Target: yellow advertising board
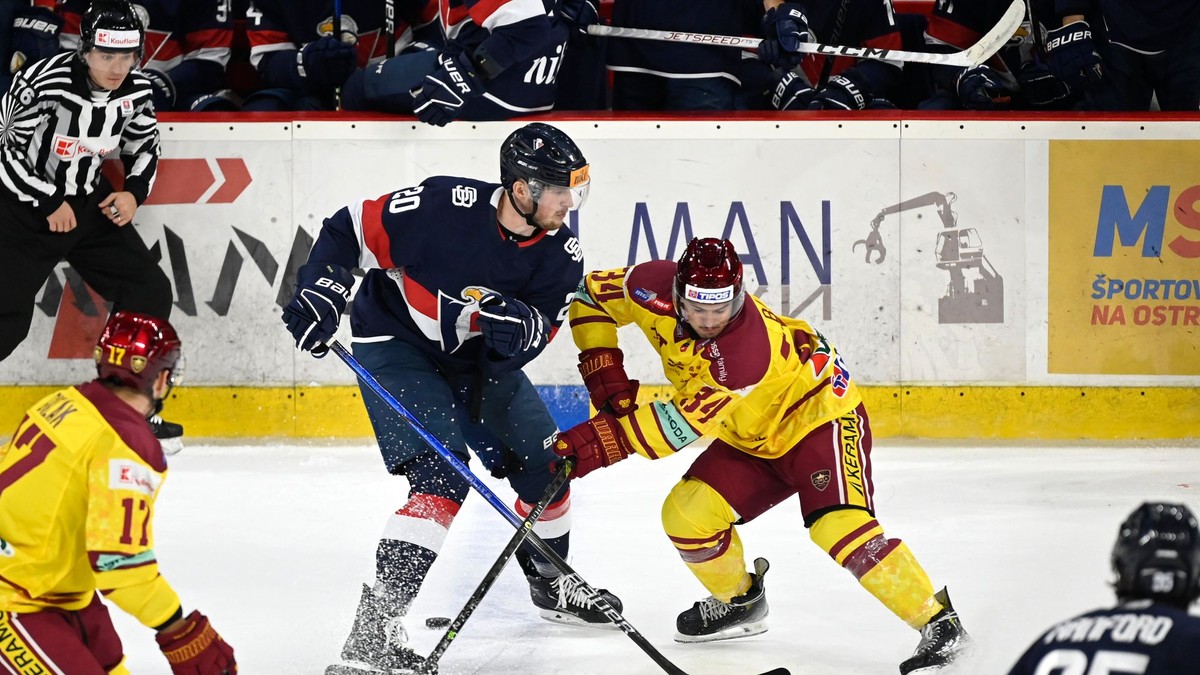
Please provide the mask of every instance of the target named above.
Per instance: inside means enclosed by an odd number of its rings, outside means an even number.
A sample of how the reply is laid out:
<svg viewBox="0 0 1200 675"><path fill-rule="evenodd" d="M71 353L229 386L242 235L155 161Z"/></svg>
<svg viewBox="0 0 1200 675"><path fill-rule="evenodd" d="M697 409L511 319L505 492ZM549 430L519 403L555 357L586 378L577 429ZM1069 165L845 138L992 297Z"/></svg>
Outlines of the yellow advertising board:
<svg viewBox="0 0 1200 675"><path fill-rule="evenodd" d="M1200 141L1051 141L1049 145L1049 179L1048 364L1050 373L1089 374L1200 375Z"/></svg>

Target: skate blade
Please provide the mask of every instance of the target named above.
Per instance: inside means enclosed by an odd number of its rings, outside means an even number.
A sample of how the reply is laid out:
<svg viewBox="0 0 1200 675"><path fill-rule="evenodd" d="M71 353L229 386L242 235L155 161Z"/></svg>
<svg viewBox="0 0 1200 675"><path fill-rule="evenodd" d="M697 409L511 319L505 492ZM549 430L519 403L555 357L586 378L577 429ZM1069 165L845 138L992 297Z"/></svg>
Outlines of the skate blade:
<svg viewBox="0 0 1200 675"><path fill-rule="evenodd" d="M715 633L703 635L687 635L677 632L674 637L675 641L681 643L699 643L742 638L754 636L767 632L768 627L765 621L758 621L731 627Z"/></svg>
<svg viewBox="0 0 1200 675"><path fill-rule="evenodd" d="M604 630L614 630L619 629L617 625L611 622L594 623L586 621L574 615L549 609L539 609L539 615L545 620L563 625Z"/></svg>
<svg viewBox="0 0 1200 675"><path fill-rule="evenodd" d="M437 671L436 666L431 667L427 665L409 667L394 669L382 669L364 664L358 665L342 663L328 666L325 671L325 675L436 675Z"/></svg>

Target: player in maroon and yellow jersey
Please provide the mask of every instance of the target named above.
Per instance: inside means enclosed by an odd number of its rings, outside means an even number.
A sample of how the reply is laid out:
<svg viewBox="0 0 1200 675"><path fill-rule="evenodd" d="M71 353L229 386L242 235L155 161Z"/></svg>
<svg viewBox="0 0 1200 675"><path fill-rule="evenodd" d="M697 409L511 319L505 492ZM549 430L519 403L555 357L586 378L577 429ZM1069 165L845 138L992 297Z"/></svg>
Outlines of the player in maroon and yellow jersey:
<svg viewBox="0 0 1200 675"><path fill-rule="evenodd" d="M915 654L901 665L901 673L940 667L953 660L968 638L944 589L936 594L928 576L903 541L887 537L875 517L869 419L858 390L840 353L816 330L803 320L777 315L743 289L741 264L729 240L693 239L679 262L658 261L588 274L570 309L570 326L580 352L580 369L598 414L559 435L554 452L577 458L576 478L636 453L654 459L669 455L706 436L715 437L669 494L662 508L663 527L687 566L712 595L678 616L676 641L703 642L765 633L768 608L763 583L768 561L757 558L753 574L747 571L736 526L797 495L811 539L858 579L862 586L922 636ZM660 355L664 372L675 391L670 399L639 406L636 401L637 382L627 377L616 329L634 323Z"/></svg>

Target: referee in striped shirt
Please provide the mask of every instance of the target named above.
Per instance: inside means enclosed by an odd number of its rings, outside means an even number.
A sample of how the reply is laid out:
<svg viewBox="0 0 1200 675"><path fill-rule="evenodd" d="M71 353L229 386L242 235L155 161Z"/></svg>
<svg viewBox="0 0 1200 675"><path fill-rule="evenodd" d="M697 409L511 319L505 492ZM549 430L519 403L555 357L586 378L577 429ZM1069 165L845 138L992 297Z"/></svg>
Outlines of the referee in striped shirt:
<svg viewBox="0 0 1200 675"><path fill-rule="evenodd" d="M124 309L168 319L173 299L170 282L130 223L140 204L147 198L155 177L159 151L159 137L149 81L135 69L144 40L144 28L128 0L95 0L83 16L79 51L59 54L28 66L18 73L0 102L0 269L5 270L5 288L0 294L0 362L9 356L28 334L37 293L60 261L66 260L89 285L113 305L113 311ZM123 190L117 192L100 171L103 160L120 155L126 174Z"/></svg>

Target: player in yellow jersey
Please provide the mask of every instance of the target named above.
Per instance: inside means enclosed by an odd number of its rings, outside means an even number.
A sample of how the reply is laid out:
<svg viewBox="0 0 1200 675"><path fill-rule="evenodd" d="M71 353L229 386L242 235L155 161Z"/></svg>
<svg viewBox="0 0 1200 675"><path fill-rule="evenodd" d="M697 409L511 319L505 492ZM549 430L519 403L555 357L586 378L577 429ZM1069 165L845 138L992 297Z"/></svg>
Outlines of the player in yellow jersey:
<svg viewBox="0 0 1200 675"><path fill-rule="evenodd" d="M179 377L181 343L168 321L122 310L109 319L96 346L97 380L54 392L29 408L7 445L0 449L0 673L85 675L128 674L120 641L101 595L157 632L156 639L175 675L226 675L238 672L232 650L212 628L206 616L195 610L185 616L178 595L160 574L154 550L153 516L156 499L168 472L163 452L148 422Z"/></svg>
<svg viewBox="0 0 1200 675"><path fill-rule="evenodd" d="M777 315L743 289L741 263L728 239L692 239L679 262L658 261L588 274L570 309L570 327L581 354L579 368L598 414L559 435L554 452L577 458L576 478L637 453L654 460L673 453L705 436L715 437L666 498L661 512L665 531L687 566L712 595L678 615L676 641L703 642L765 633L768 609L763 582L768 562L760 557L748 573L736 524L748 522L796 494L811 538L888 609L922 634L915 654L900 665L902 674L935 669L954 659L968 639L944 589L936 593L929 578L903 541L886 536L874 513L870 423L858 389L838 351L806 321ZM660 355L666 377L675 390L671 400L637 406L637 382L627 378L616 329L634 323Z"/></svg>

